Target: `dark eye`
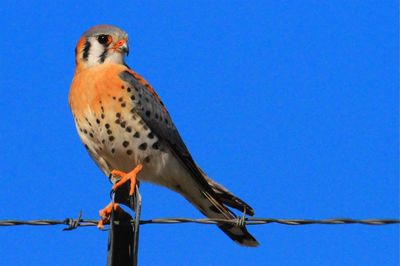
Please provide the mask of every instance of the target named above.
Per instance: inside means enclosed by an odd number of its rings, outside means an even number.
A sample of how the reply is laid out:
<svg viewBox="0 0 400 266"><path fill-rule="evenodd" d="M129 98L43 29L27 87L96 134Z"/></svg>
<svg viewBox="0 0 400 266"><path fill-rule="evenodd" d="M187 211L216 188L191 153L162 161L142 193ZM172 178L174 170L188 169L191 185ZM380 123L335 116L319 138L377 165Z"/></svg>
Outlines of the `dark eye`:
<svg viewBox="0 0 400 266"><path fill-rule="evenodd" d="M108 35L99 35L97 38L98 42L101 44L108 44L110 36Z"/></svg>

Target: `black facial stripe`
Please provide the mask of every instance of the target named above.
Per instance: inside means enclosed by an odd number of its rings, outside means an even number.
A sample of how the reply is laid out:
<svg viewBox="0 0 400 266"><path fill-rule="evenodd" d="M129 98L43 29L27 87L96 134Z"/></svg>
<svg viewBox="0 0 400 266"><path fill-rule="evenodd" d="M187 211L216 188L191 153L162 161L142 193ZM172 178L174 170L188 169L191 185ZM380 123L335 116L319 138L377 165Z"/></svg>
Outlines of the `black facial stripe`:
<svg viewBox="0 0 400 266"><path fill-rule="evenodd" d="M105 48L103 52L100 56L99 59L100 63L103 63L105 60L108 52L106 48Z"/></svg>
<svg viewBox="0 0 400 266"><path fill-rule="evenodd" d="M87 38L86 40L83 51L83 60L86 61L88 60L89 52L91 45L91 44L88 40Z"/></svg>
<svg viewBox="0 0 400 266"><path fill-rule="evenodd" d="M105 60L107 56L108 52L107 47L109 46L107 45L109 44L106 43L102 44L102 45L104 49L103 53L100 55L99 59L100 63L103 63Z"/></svg>

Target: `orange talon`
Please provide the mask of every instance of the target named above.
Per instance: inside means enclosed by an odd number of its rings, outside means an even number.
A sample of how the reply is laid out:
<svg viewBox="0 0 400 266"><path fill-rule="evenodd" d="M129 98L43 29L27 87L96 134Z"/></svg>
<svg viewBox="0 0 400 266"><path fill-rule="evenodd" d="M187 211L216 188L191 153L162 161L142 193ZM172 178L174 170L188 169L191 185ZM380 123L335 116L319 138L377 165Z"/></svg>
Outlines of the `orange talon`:
<svg viewBox="0 0 400 266"><path fill-rule="evenodd" d="M131 172L127 173L117 170L110 171L113 176L121 177L121 179L116 183L114 185L112 189L113 189L115 192L117 188L121 186L129 180L130 180L131 184L130 185L130 190L129 194L131 197L134 193L137 181L136 178L138 173L142 170L143 166L142 164L138 164Z"/></svg>
<svg viewBox="0 0 400 266"><path fill-rule="evenodd" d="M107 206L99 211L99 214L101 218L97 225L97 228L102 229L104 229L104 224L108 223L112 211L113 205L114 207L114 211L118 211L122 208L120 208L118 203L114 203L114 205L111 201Z"/></svg>

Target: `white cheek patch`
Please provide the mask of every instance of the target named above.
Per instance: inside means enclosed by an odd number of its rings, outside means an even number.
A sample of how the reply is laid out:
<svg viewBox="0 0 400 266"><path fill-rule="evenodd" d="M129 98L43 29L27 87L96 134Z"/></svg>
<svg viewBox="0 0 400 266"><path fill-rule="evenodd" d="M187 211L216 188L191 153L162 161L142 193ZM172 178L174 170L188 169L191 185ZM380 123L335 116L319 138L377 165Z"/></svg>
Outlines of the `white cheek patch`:
<svg viewBox="0 0 400 266"><path fill-rule="evenodd" d="M88 57L87 56L86 66L89 67L96 65L102 64L102 63L106 62L110 63L123 64L124 60L123 56L121 53L113 51L112 49L109 49L103 45L99 43L95 37L91 37L87 40L91 43L89 50Z"/></svg>
<svg viewBox="0 0 400 266"><path fill-rule="evenodd" d="M89 41L91 42L91 46L89 52L88 60L87 62L87 66L92 66L100 63L100 58L104 52L106 48L102 45L94 38L90 38Z"/></svg>
<svg viewBox="0 0 400 266"><path fill-rule="evenodd" d="M117 52L115 52L111 50L107 55L107 57L105 61L110 63L123 64L123 57L121 53Z"/></svg>

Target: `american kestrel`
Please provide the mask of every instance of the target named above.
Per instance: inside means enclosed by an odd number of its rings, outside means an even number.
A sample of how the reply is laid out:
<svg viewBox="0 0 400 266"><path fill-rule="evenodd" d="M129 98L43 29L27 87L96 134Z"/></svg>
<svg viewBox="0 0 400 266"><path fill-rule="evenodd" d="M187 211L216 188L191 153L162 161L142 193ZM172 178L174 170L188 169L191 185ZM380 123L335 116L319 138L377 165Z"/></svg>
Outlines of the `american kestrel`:
<svg viewBox="0 0 400 266"><path fill-rule="evenodd" d="M202 213L210 218L235 219L235 215L227 206L232 207L250 215L255 215L253 209L243 201L231 193L225 188L212 180L200 169L193 159L176 128L164 104L149 83L126 65L124 59L128 52L128 35L122 30L113 26L104 25L91 28L82 35L77 44L76 51L76 68L69 95L69 102L74 118L78 134L91 157L105 174L122 178L112 188L116 189L129 180L130 184L130 196L134 193L136 180L149 182L166 187L181 194ZM256 239L248 232L246 228L221 222L218 227L232 239L240 245L253 247L258 245ZM109 212L109 206L107 211L103 210L103 214Z"/></svg>

